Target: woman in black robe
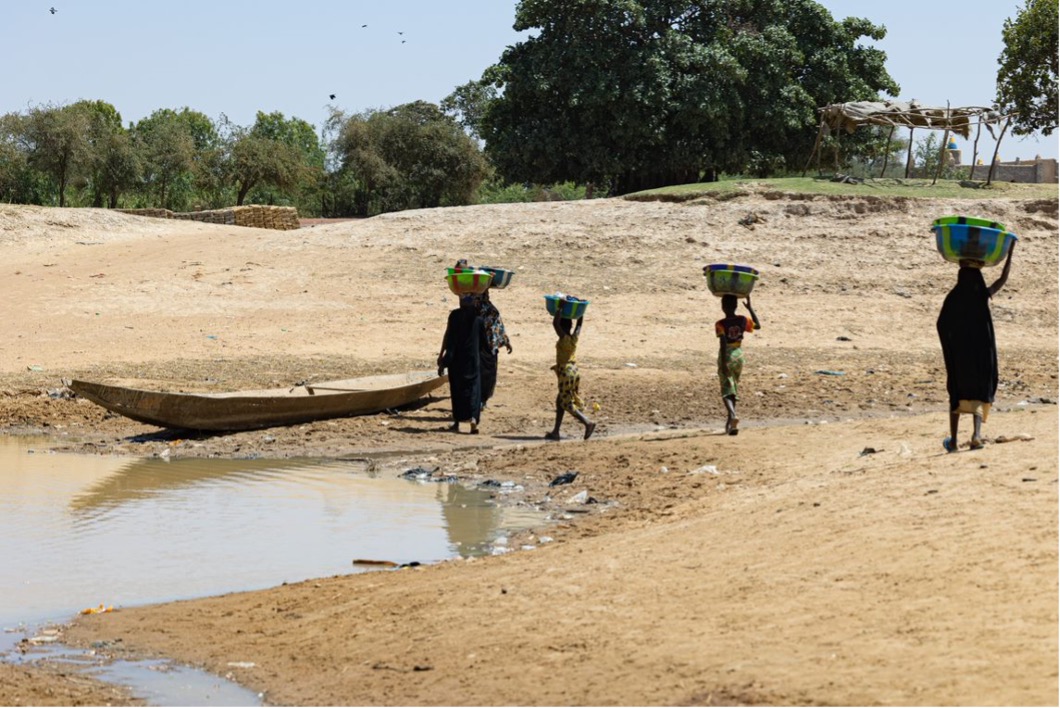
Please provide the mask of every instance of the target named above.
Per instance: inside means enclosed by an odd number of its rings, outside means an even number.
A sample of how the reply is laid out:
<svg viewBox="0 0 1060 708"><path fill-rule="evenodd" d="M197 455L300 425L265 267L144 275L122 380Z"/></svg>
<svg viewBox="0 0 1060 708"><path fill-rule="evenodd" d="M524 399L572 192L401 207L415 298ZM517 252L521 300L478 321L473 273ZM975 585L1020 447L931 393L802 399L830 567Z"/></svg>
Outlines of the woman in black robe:
<svg viewBox="0 0 1060 708"><path fill-rule="evenodd" d="M484 326L473 297L465 294L460 300L460 308L450 311L440 354L438 358L439 376L443 369L448 369L450 393L454 422L450 430L459 432L461 422L470 420L470 434L477 434L482 402L480 352Z"/></svg>
<svg viewBox="0 0 1060 708"><path fill-rule="evenodd" d="M974 429L969 448L977 449L982 447L981 424L987 417L996 392L999 380L995 337L988 300L1003 287L1008 278L1014 244L1009 251L1003 271L998 280L988 287L980 270L982 263L961 260L957 283L945 298L937 323L946 368L949 405L950 436L943 441L946 451L956 451L959 418L962 413L972 414Z"/></svg>

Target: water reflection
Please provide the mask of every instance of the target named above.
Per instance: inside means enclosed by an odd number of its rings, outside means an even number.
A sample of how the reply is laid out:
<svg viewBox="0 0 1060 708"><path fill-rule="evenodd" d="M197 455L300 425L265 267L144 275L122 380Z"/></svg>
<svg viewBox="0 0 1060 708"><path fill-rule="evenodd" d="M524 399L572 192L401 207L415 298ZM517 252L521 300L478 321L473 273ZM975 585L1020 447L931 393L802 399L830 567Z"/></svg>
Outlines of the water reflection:
<svg viewBox="0 0 1060 708"><path fill-rule="evenodd" d="M241 478L249 480L255 476L286 472L314 467L321 468L328 466L325 462L305 460L225 459L195 459L174 460L152 459L140 459L128 462L116 472L97 482L71 499L69 506L75 517L91 519L123 504L145 500L198 485L210 485L225 482L235 483Z"/></svg>
<svg viewBox="0 0 1060 708"><path fill-rule="evenodd" d="M489 542L493 540L499 530L501 518L500 509L495 505L483 503L484 494L480 491L470 489L458 484L438 484L438 496L441 503L443 516L450 540L458 554L465 557L477 555L486 552Z"/></svg>
<svg viewBox="0 0 1060 708"><path fill-rule="evenodd" d="M490 541L516 523L483 493L458 484L416 483L385 474L370 478L359 462L304 460L223 460L219 459L139 460L65 454L29 453L36 441L0 439L0 560L4 569L0 576L0 623L7 627L17 623L65 619L85 607L131 605L268 587L315 577L357 572L350 561L357 558L428 562L488 552Z"/></svg>

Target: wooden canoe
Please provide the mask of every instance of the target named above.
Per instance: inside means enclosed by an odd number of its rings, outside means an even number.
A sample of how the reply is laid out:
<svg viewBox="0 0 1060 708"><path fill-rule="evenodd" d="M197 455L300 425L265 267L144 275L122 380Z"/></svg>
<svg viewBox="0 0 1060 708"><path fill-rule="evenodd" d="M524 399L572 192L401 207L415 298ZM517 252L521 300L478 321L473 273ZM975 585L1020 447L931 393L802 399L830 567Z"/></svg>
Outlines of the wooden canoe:
<svg viewBox="0 0 1060 708"><path fill-rule="evenodd" d="M299 385L291 388L215 393L173 393L145 390L74 380L68 383L69 388L77 394L111 411L140 422L170 428L210 431L234 431L287 425L331 418L373 413L413 403L446 383L449 378L430 371L383 375Z"/></svg>

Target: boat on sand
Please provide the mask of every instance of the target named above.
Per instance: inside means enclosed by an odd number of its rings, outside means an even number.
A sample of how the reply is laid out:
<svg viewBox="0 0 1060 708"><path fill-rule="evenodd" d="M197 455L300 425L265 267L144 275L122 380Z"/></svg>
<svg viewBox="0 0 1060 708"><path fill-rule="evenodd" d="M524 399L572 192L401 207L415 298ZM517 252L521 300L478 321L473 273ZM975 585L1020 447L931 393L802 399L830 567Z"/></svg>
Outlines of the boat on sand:
<svg viewBox="0 0 1060 708"><path fill-rule="evenodd" d="M447 376L438 376L436 371L421 371L297 385L288 388L214 393L185 393L153 391L77 380L67 381L67 386L75 393L111 411L140 422L170 428L210 431L234 431L288 425L332 418L368 414L412 404L448 382Z"/></svg>

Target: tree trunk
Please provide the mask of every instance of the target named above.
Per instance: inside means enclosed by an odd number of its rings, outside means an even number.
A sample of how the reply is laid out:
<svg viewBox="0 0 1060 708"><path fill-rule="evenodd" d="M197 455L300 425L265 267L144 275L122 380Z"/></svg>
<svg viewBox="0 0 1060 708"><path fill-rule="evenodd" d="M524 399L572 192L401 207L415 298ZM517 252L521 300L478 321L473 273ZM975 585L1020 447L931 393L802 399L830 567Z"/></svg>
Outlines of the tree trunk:
<svg viewBox="0 0 1060 708"><path fill-rule="evenodd" d="M907 160L905 172L905 178L909 179L912 165L913 137L914 128L910 127L910 134L909 143L907 151Z"/></svg>
<svg viewBox="0 0 1060 708"><path fill-rule="evenodd" d="M888 165L890 148L893 135L897 126L891 126L891 128L888 135L883 166L880 176L882 180L884 176Z"/></svg>

